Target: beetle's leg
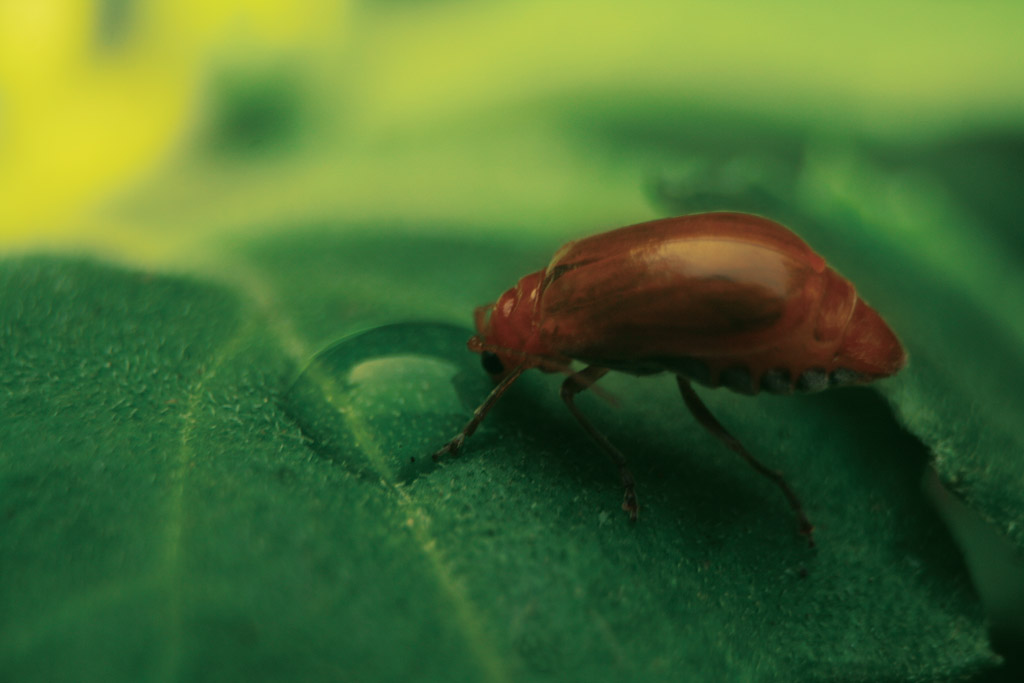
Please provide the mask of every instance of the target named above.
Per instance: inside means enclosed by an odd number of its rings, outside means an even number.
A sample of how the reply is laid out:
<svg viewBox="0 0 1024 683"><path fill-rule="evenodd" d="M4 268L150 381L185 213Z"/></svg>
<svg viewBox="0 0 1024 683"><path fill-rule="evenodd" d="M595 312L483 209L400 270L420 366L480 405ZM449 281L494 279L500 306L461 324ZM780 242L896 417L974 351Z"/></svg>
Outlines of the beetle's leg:
<svg viewBox="0 0 1024 683"><path fill-rule="evenodd" d="M561 388L561 395L568 408L584 428L597 443L610 457L618 467L624 492L622 507L629 515L631 520L636 521L638 514L638 506L635 491L635 481L627 466L625 456L601 433L596 429L574 404L574 395L588 388L609 371L606 367L589 366L584 369L567 377Z"/></svg>
<svg viewBox="0 0 1024 683"><path fill-rule="evenodd" d="M437 461L444 455L449 453L455 455L468 437L472 435L489 411L503 394L524 371L525 367L521 365L511 371L491 392L482 404L475 410L471 419L461 431L452 439L432 455L432 460Z"/></svg>
<svg viewBox="0 0 1024 683"><path fill-rule="evenodd" d="M814 542L812 534L813 526L806 517L799 499L785 480L780 471L770 469L752 456L736 438L732 436L710 412L686 379L677 375L677 381L685 403L698 422L760 473L773 481L780 488L798 517L800 528L800 533L805 535L813 548Z"/></svg>

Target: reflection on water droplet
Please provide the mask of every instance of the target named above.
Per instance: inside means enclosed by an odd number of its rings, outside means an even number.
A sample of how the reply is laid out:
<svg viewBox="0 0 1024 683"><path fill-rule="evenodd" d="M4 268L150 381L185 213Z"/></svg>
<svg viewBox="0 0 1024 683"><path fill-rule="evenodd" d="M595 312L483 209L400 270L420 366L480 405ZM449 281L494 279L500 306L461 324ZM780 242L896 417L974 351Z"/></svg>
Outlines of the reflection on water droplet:
<svg viewBox="0 0 1024 683"><path fill-rule="evenodd" d="M354 366L348 374L348 383L358 403L367 409L381 413L392 410L408 414L459 412L463 409L451 380L459 369L450 362L419 355L404 355L366 361Z"/></svg>
<svg viewBox="0 0 1024 683"><path fill-rule="evenodd" d="M415 474L405 469L411 458L424 460L460 427L480 399L489 389L488 377L480 371L478 357L465 349L471 332L463 327L434 323L405 323L380 327L347 337L318 353L283 397L283 408L296 422L317 453L349 467L352 471L372 479L404 479Z"/></svg>

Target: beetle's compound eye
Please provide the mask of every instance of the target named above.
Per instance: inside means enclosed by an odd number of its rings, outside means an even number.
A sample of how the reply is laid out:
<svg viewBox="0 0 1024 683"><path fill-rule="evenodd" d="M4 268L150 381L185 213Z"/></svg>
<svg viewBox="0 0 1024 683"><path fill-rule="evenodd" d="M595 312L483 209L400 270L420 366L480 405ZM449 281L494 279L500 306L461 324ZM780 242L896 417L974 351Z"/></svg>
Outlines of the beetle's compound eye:
<svg viewBox="0 0 1024 683"><path fill-rule="evenodd" d="M503 363L495 353L488 351L482 351L481 358L482 365L485 371L492 375L497 375L505 371Z"/></svg>

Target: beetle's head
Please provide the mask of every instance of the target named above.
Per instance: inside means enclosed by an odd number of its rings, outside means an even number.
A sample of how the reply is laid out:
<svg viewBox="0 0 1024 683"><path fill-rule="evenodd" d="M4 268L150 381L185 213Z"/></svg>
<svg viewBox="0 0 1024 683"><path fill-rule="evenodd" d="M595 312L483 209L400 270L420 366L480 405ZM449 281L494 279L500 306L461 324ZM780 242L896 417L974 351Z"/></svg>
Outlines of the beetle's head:
<svg viewBox="0 0 1024 683"><path fill-rule="evenodd" d="M523 277L513 288L503 293L495 303L477 308L475 314L476 335L470 339L468 346L470 350L480 353L483 367L498 382L518 366L545 368L554 359L540 347L536 338L536 307L543 270Z"/></svg>

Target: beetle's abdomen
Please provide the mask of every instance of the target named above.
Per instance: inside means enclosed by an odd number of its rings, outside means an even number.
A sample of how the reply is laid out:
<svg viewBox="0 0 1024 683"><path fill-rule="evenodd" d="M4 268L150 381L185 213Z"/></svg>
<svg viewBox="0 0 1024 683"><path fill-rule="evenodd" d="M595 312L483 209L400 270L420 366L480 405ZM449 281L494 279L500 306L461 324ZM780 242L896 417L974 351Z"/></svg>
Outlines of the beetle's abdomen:
<svg viewBox="0 0 1024 683"><path fill-rule="evenodd" d="M813 304L815 313L787 339L766 352L732 355L664 359L664 368L710 387L722 386L741 393L753 394L763 391L778 394L818 392L833 387L860 384L895 374L905 365L906 354L897 337L879 315L859 297L851 283L828 267L822 274L820 283L808 283L808 289L821 292Z"/></svg>

